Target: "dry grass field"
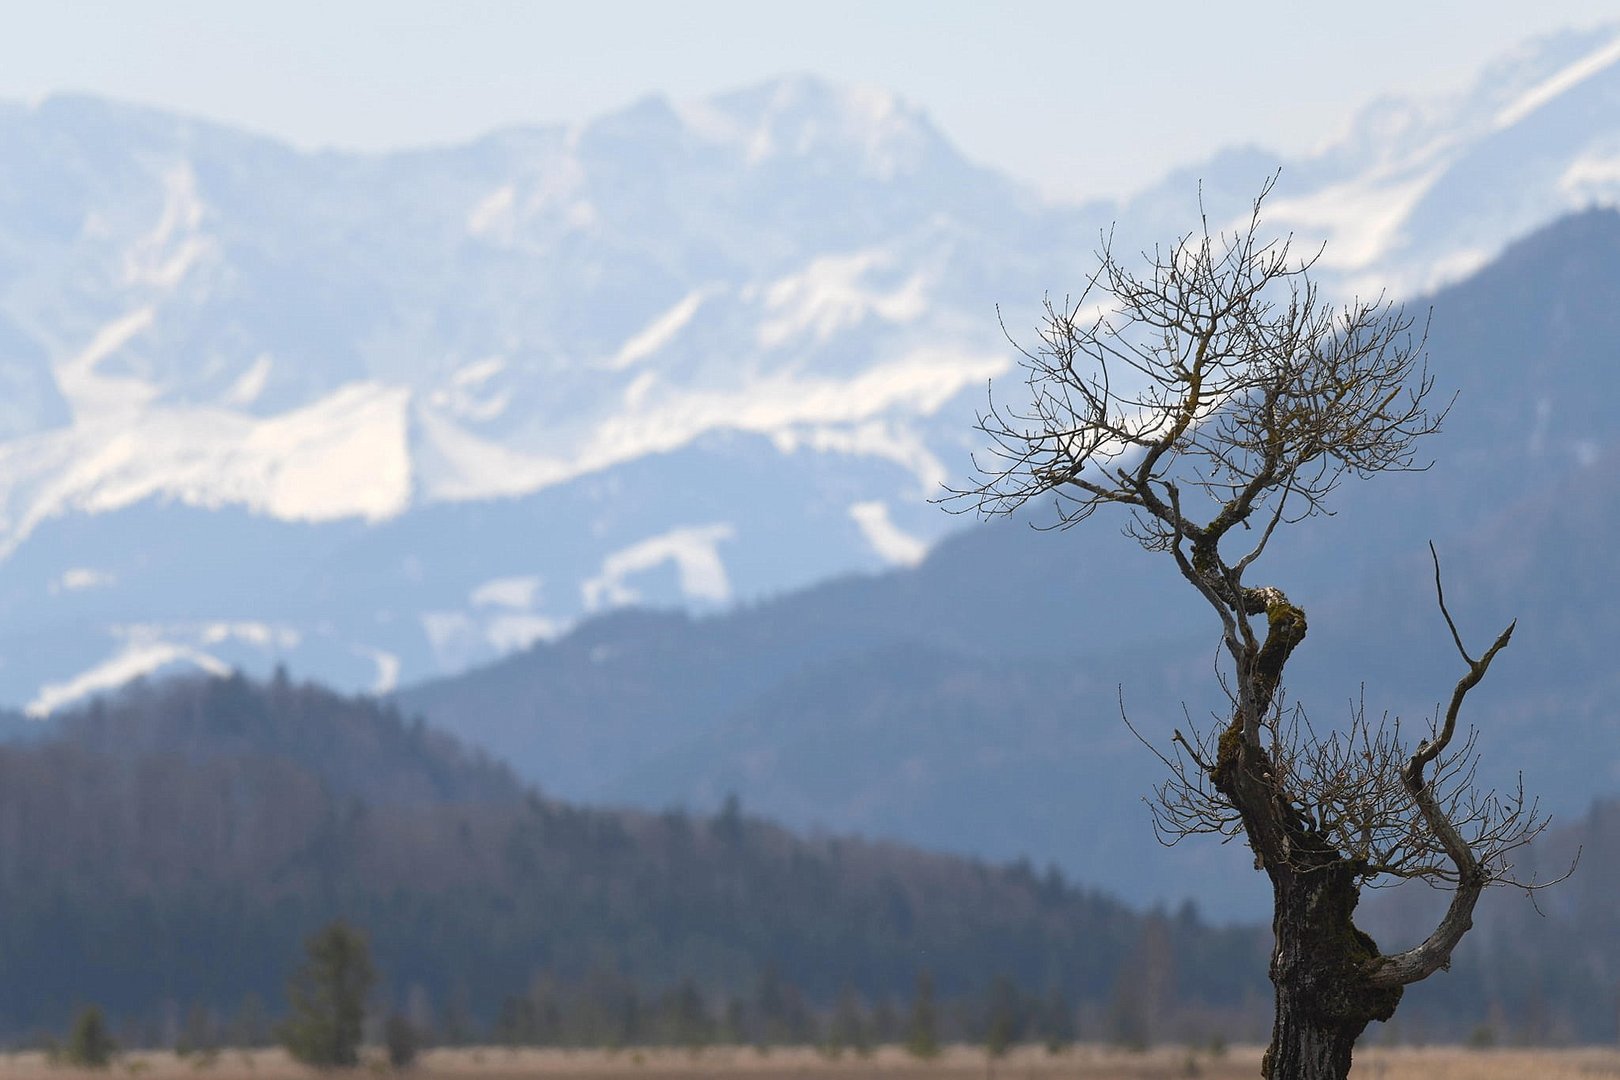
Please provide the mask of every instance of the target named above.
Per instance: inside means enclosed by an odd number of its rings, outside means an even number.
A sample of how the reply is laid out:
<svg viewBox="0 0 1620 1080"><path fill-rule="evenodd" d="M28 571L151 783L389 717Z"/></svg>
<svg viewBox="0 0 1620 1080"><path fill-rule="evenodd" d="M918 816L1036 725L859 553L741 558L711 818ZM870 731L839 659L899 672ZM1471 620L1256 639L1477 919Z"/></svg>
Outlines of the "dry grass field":
<svg viewBox="0 0 1620 1080"><path fill-rule="evenodd" d="M953 1047L933 1061L919 1062L896 1048L885 1048L866 1058L847 1055L834 1060L810 1050L778 1050L762 1055L750 1049L718 1048L696 1054L677 1050L582 1051L482 1049L443 1050L426 1053L408 1075L418 1080L612 1080L715 1077L724 1080L787 1080L800 1077L857 1080L1170 1080L1192 1076L1209 1080L1249 1080L1259 1075L1259 1047L1237 1047L1219 1056L1169 1047L1138 1053L1083 1045L1056 1057L1034 1048L1022 1048L991 1065L977 1048ZM1352 1076L1369 1080L1578 1080L1620 1077L1620 1051L1605 1049L1480 1051L1454 1048L1369 1048L1359 1053ZM0 1080L120 1080L123 1076L150 1080L307 1080L322 1075L296 1064L279 1051L222 1052L211 1059L180 1059L169 1053L143 1052L124 1055L108 1070L96 1073L53 1066L38 1052L0 1056ZM389 1075L381 1061L350 1074L357 1077Z"/></svg>

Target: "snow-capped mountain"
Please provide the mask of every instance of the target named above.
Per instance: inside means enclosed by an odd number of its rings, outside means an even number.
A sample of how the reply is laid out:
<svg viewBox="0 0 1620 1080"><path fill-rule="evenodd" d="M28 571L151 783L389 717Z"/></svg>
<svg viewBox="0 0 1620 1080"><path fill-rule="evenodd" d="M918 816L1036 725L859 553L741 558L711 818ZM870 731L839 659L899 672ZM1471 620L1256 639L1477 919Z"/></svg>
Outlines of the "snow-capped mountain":
<svg viewBox="0 0 1620 1080"><path fill-rule="evenodd" d="M1260 150L1225 154L1119 205L1047 206L1016 182L964 160L917 109L882 91L844 89L801 76L692 104L653 98L580 127L502 131L471 144L387 155L307 153L206 123L79 97L0 107L0 566L0 698L40 711L166 664L265 666L273 660L349 688L378 688L475 663L556 633L586 613L636 601L709 607L764 596L836 574L915 562L953 522L924 500L963 468L985 380L1012 367L995 306L1016 333L1044 293L1078 283L1101 227L1117 218L1123 237L1161 239L1187 227L1200 177L1211 212L1235 215L1279 162ZM1571 208L1620 199L1620 33L1555 38L1502 62L1456 102L1380 104L1316 156L1285 166L1267 221L1329 246L1319 267L1330 290L1415 290L1472 270L1513 238Z"/></svg>
<svg viewBox="0 0 1620 1080"><path fill-rule="evenodd" d="M383 685L514 649L590 611L637 600L715 605L840 572L916 560L948 522L924 502L947 472L941 452L966 434L960 407L1008 364L993 312L996 294L1029 296L1066 270L1049 235L1074 215L1046 210L1012 183L962 161L919 114L884 93L842 90L800 77L688 107L653 99L581 128L498 133L470 146L383 157L303 154L203 123L84 99L55 99L0 114L0 154L22 164L0 195L0 330L7 392L0 424L0 544L7 601L4 696L43 708L171 659L215 666L261 650L348 685Z"/></svg>
<svg viewBox="0 0 1620 1080"><path fill-rule="evenodd" d="M1567 212L1614 203L1620 196L1620 25L1537 40L1487 66L1467 93L1436 100L1383 99L1364 108L1349 127L1307 158L1284 162L1258 148L1235 150L1176 173L1117 212L1131 235L1158 241L1188 228L1187 191L1201 179L1215 209L1230 212L1253 194L1253 174L1282 165L1282 182L1266 206L1266 220L1272 228L1296 234L1301 252L1326 244L1316 269L1342 293L1412 295L1457 281L1499 254L1507 243Z"/></svg>

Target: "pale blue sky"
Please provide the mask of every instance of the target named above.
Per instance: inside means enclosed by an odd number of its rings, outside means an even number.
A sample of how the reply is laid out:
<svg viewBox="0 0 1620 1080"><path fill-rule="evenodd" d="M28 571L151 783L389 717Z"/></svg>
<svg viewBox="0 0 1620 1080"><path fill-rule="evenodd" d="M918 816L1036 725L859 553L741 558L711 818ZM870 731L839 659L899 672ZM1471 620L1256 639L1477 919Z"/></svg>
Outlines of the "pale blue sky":
<svg viewBox="0 0 1620 1080"><path fill-rule="evenodd" d="M1433 93L1462 88L1485 60L1532 36L1620 17L1614 0L1473 0L1462 2L1367 0L1353 5L1274 0L1175 3L935 2L635 2L547 3L510 0L280 0L248 4L231 0L55 0L7 10L0 39L0 98L34 99L57 90L81 90L200 114L282 137L298 145L385 148L461 140L501 126L586 119L656 90L691 98L796 70L891 88L922 106L967 154L1064 196L1125 192L1223 145L1250 142L1297 154L1341 129L1358 106L1383 93Z"/></svg>

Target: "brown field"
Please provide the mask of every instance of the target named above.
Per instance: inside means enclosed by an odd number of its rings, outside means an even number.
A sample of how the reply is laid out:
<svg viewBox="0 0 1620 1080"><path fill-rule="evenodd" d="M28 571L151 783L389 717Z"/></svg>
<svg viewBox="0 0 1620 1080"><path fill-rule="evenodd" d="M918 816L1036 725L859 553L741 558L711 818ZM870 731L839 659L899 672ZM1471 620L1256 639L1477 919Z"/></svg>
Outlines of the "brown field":
<svg viewBox="0 0 1620 1080"><path fill-rule="evenodd" d="M600 1051L477 1049L442 1050L425 1053L409 1075L419 1080L627 1080L644 1077L720 1077L726 1080L785 1080L796 1077L853 1080L1162 1080L1190 1077L1223 1080L1258 1077L1260 1049L1241 1046L1219 1055L1166 1047L1139 1053L1085 1045L1055 1057L1035 1048L1021 1048L990 1066L981 1050L955 1046L933 1061L921 1062L890 1046L864 1059L848 1054L833 1060L809 1049L776 1050L763 1055L751 1049L715 1048L696 1053L667 1049ZM1436 1048L1369 1048L1359 1053L1352 1076L1374 1080L1569 1080L1620 1076L1620 1051L1608 1049L1537 1050ZM109 1070L97 1073L52 1066L40 1053L18 1053L0 1057L0 1080L117 1080L124 1076L150 1080L306 1080L323 1075L298 1065L277 1050L249 1052L223 1051L210 1059L181 1059L170 1053L139 1052L122 1055ZM378 1060L349 1076L388 1075L390 1071Z"/></svg>

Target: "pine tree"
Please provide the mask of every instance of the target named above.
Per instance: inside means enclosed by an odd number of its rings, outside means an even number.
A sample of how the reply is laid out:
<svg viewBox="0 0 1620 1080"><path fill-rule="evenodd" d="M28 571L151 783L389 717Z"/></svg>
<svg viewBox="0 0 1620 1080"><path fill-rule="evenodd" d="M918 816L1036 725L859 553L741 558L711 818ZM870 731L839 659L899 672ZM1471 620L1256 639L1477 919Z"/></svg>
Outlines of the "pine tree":
<svg viewBox="0 0 1620 1080"><path fill-rule="evenodd" d="M307 961L289 985L290 1016L279 1031L283 1044L296 1060L318 1067L351 1067L357 1064L367 995L375 979L367 941L363 935L339 919L306 940Z"/></svg>
<svg viewBox="0 0 1620 1080"><path fill-rule="evenodd" d="M828 1029L828 1035L825 1045L829 1054L836 1056L847 1048L863 1056L871 1052L871 1034L858 997L854 988L846 984L839 996Z"/></svg>
<svg viewBox="0 0 1620 1080"><path fill-rule="evenodd" d="M715 1040L714 1020L709 1014L702 995L692 980L686 979L663 994L659 1003L660 1024L664 1041L695 1051L700 1050Z"/></svg>
<svg viewBox="0 0 1620 1080"><path fill-rule="evenodd" d="M216 1056L220 1045L219 1024L207 1006L197 1001L188 1009L182 1029L174 1047L175 1053L181 1057L197 1056L200 1062L206 1063Z"/></svg>
<svg viewBox="0 0 1620 1080"><path fill-rule="evenodd" d="M389 1065L396 1070L407 1069L414 1065L420 1049L421 1037L415 1026L405 1014L396 1011L389 1014L384 1025L384 1038Z"/></svg>
<svg viewBox="0 0 1620 1080"><path fill-rule="evenodd" d="M442 1043L447 1046L458 1047L470 1044L475 1037L474 1026L470 1002L470 991L465 981L459 979L453 984L443 1015L443 1025Z"/></svg>
<svg viewBox="0 0 1620 1080"><path fill-rule="evenodd" d="M1064 1052L1073 1045L1076 1035L1074 1008L1060 986L1054 983L1050 988L1040 1007L1039 1018L1039 1032L1047 1052L1054 1055Z"/></svg>
<svg viewBox="0 0 1620 1080"><path fill-rule="evenodd" d="M117 1048L100 1008L92 1005L79 1009L62 1053L63 1060L68 1064L84 1068L100 1069L108 1066Z"/></svg>
<svg viewBox="0 0 1620 1080"><path fill-rule="evenodd" d="M872 1009L870 1019L871 1039L874 1044L883 1045L898 1041L900 1034L900 1019L894 1004L888 996L881 997Z"/></svg>
<svg viewBox="0 0 1620 1080"><path fill-rule="evenodd" d="M935 1057L940 1053L932 975L924 969L917 976L915 996L907 1030L907 1050L914 1056L926 1059Z"/></svg>
<svg viewBox="0 0 1620 1080"><path fill-rule="evenodd" d="M1021 1035L1020 1010L1017 990L1007 976L999 975L993 980L988 997L985 1033L986 1053L993 1058L1000 1058L1008 1051Z"/></svg>
<svg viewBox="0 0 1620 1080"><path fill-rule="evenodd" d="M264 1002L257 993L249 991L244 997L228 1029L230 1044L243 1049L257 1048L266 1045L269 1039L269 1023Z"/></svg>

